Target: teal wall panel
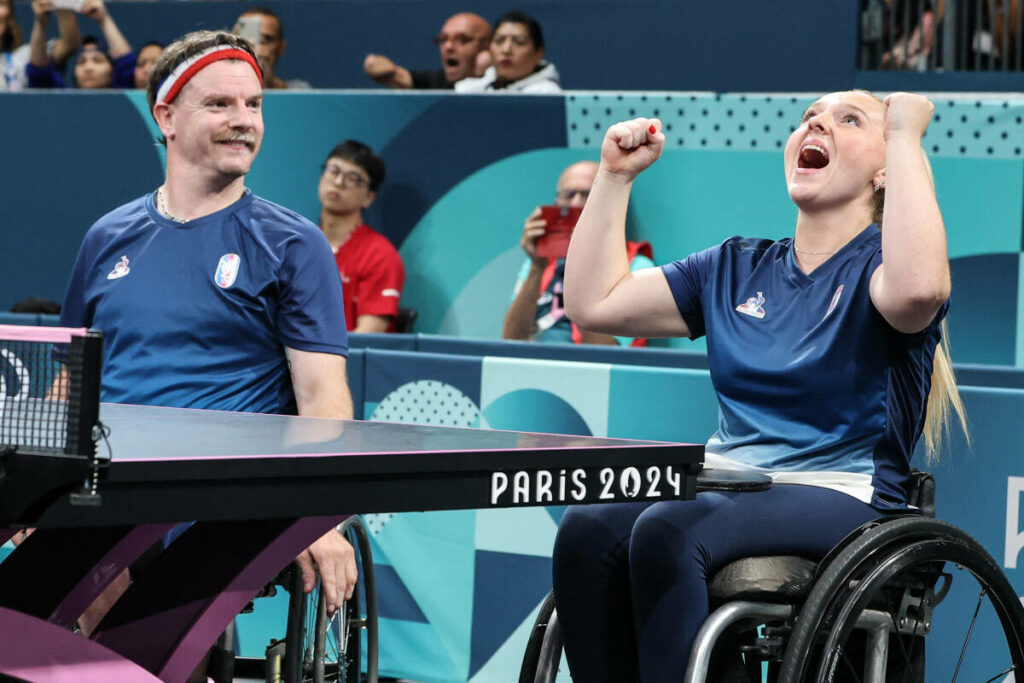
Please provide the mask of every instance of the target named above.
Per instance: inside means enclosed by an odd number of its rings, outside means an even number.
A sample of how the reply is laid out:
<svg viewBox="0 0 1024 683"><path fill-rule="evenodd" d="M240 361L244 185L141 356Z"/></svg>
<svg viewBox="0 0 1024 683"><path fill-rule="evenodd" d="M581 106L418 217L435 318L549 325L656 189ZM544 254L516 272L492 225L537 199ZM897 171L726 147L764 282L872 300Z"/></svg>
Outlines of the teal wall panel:
<svg viewBox="0 0 1024 683"><path fill-rule="evenodd" d="M947 231L949 255L953 258L983 254L1018 253L1021 248L1022 203L1024 199L1024 162L1020 159L987 159L943 156L932 159L939 201ZM1020 132L1024 138L1024 127Z"/></svg>
<svg viewBox="0 0 1024 683"><path fill-rule="evenodd" d="M694 443L704 443L718 425L718 404L708 371L618 366L612 366L609 393L609 436L619 438L636 438Z"/></svg>

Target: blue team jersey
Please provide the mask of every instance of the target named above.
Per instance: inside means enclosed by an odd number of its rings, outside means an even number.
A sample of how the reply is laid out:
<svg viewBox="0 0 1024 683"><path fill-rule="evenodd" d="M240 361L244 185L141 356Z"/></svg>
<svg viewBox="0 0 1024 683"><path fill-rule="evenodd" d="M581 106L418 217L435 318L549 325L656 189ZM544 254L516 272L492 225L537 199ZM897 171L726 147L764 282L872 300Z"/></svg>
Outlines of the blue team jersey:
<svg viewBox="0 0 1024 683"><path fill-rule="evenodd" d="M284 348L346 355L348 349L340 277L328 243L316 226L294 212L248 193L221 211L179 225L157 212L153 193L133 201L100 218L86 234L75 263L61 315L62 326L99 328L105 334L102 400L110 402L270 413L295 413L295 401Z"/></svg>
<svg viewBox="0 0 1024 683"><path fill-rule="evenodd" d="M813 473L804 483L830 483L830 473L849 476L845 490L877 507L903 507L906 497L902 486L909 471L910 457L922 430L934 354L947 304L924 331L907 335L892 328L876 310L869 296L869 280L881 261L881 231L873 224L808 275L796 265L790 238L777 241L735 238L662 268L677 305L693 337L706 335L710 371L720 404L719 428L706 445L708 453L773 471Z"/></svg>

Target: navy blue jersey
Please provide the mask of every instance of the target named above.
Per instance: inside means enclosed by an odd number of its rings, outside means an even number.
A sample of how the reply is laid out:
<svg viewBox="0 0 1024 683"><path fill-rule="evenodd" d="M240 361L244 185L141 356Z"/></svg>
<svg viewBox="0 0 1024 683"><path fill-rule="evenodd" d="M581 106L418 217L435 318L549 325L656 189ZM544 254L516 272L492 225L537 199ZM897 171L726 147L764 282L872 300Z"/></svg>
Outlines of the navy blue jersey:
<svg viewBox="0 0 1024 683"><path fill-rule="evenodd" d="M348 349L340 278L329 246L317 227L296 213L248 193L240 200L220 211L180 225L157 212L153 194L136 199L101 218L86 234L73 269L61 317L62 326L99 328L105 335L102 400L110 402L270 413L295 413L295 399L283 348L346 355Z"/></svg>
<svg viewBox="0 0 1024 683"><path fill-rule="evenodd" d="M873 306L869 293L870 276L881 263L881 231L872 224L809 275L797 267L789 238L778 241L731 238L718 246L694 254L663 269L680 312L694 337L706 335L710 370L720 405L719 428L707 443L707 452L771 471L812 473L804 479L792 475L788 480L834 486L878 507L902 507L906 499L902 488L912 452L922 430L934 355L947 305L924 331L908 335L893 329Z"/></svg>

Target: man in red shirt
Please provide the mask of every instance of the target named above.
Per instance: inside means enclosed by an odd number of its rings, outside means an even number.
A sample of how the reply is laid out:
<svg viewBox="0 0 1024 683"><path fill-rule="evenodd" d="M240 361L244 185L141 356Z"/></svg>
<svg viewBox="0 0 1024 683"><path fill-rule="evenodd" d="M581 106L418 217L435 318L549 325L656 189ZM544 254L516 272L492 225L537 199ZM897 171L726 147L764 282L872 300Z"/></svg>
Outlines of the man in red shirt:
<svg viewBox="0 0 1024 683"><path fill-rule="evenodd" d="M323 168L318 190L321 203L320 226L334 252L343 285L345 316L348 332L373 333L393 331L406 272L400 256L388 239L363 223L362 212L371 205L386 174L385 164L367 145L354 140L345 140L331 151Z"/></svg>

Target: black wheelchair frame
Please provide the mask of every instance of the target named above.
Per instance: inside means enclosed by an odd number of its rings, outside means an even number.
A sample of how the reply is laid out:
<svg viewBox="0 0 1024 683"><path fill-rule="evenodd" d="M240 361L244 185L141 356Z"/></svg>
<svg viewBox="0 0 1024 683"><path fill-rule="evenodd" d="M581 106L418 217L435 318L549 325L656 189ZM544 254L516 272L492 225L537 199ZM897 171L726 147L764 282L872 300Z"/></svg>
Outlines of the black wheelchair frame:
<svg viewBox="0 0 1024 683"><path fill-rule="evenodd" d="M934 519L934 480L929 473L914 471L909 484L910 501L919 508L921 515L895 515L866 524L852 532L820 562L797 557L745 557L720 569L708 584L713 610L698 633L689 657L685 683L775 681L783 683L850 681L869 683L924 681L924 641L932 631L935 608L948 596L953 580L974 579L979 594L952 679L957 680L980 611L986 598L991 607L985 612L999 624L1005 638L1006 661L994 663L988 683L1001 679L1012 672L1024 672L1024 607L996 562L978 542L955 526ZM520 674L520 683L551 683L557 674L563 648L552 592L544 600L530 636Z"/></svg>

